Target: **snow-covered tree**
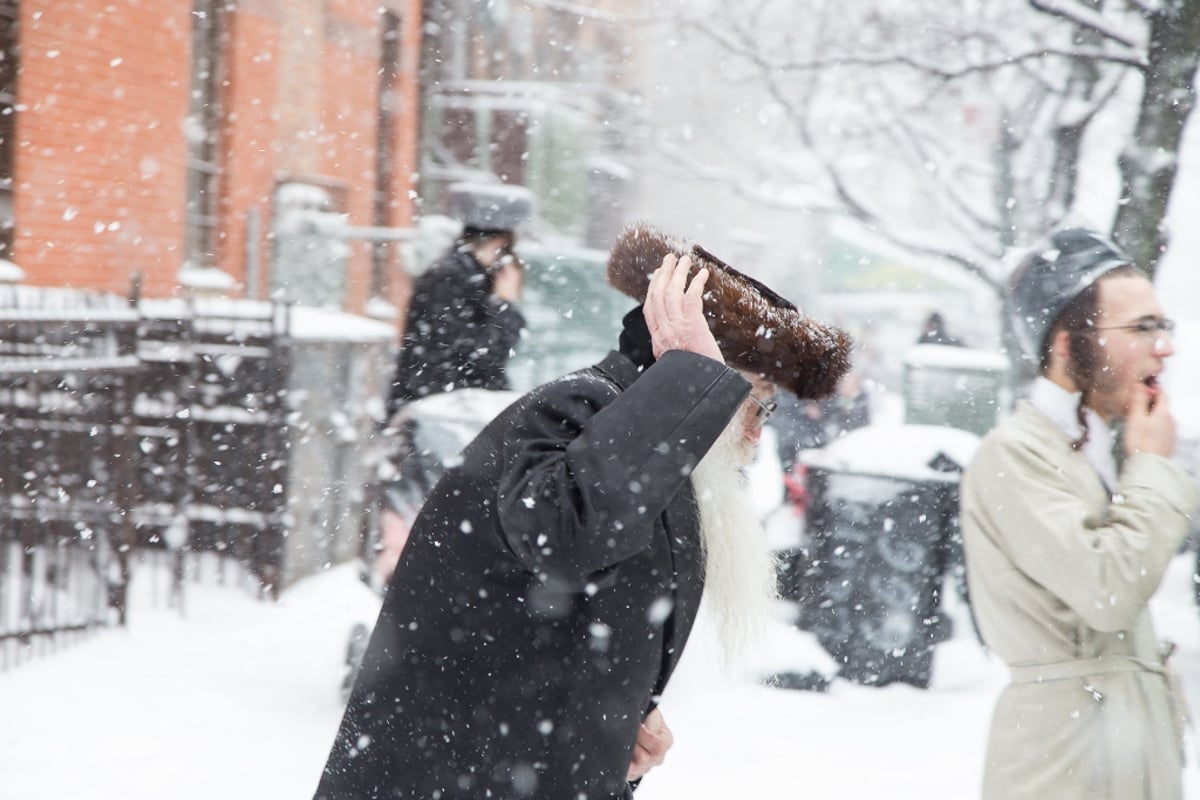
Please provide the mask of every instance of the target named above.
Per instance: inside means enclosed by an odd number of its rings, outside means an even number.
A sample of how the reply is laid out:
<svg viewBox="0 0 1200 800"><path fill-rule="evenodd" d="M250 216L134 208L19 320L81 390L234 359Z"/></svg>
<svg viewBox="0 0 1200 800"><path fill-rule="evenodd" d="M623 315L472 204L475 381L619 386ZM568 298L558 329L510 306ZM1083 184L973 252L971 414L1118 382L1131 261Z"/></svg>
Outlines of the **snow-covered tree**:
<svg viewBox="0 0 1200 800"><path fill-rule="evenodd" d="M722 79L763 100L757 110L771 130L766 148L721 147L722 165L698 148L700 138L721 134L721 120L699 121L682 136L660 135L657 150L695 175L728 183L735 191L769 205L849 215L916 253L948 259L999 289L1005 277L1004 254L1014 246L1026 246L1057 225L1077 221L1110 228L1138 264L1153 272L1169 240L1164 220L1176 174L1183 129L1193 109L1200 36L1200 0L807 0L760 0L688 12L679 34L704 44Z"/></svg>

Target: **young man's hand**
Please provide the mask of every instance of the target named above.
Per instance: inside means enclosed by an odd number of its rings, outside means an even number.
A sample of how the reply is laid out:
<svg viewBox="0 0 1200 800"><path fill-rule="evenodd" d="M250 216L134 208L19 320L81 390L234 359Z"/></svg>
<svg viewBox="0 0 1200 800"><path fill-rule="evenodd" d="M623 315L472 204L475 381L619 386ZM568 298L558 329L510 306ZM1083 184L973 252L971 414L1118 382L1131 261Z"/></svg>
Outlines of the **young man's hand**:
<svg viewBox="0 0 1200 800"><path fill-rule="evenodd" d="M1126 418L1123 444L1126 455L1132 455L1141 452L1150 453L1170 458L1174 454L1176 439L1176 423L1170 412L1166 394L1160 389L1152 390L1142 384L1137 384L1130 410Z"/></svg>

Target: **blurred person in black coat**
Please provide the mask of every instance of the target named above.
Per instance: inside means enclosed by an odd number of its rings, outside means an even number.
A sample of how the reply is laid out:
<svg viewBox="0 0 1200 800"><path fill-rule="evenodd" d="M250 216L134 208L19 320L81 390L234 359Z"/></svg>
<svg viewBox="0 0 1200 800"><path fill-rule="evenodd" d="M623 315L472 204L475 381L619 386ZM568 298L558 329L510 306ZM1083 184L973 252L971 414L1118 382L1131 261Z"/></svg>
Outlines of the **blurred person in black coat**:
<svg viewBox="0 0 1200 800"><path fill-rule="evenodd" d="M766 618L776 587L774 565L742 480L778 386L807 397L832 393L848 364L849 337L801 315L788 301L705 252L638 225L622 233L609 259L609 282L643 304L627 314L618 349L597 364L545 384L519 399L486 427L429 495L393 577L315 797L324 800L386 798L542 798L548 800L629 798L638 779L664 759L672 737L656 705L684 648L704 593L727 655L740 653Z"/></svg>
<svg viewBox="0 0 1200 800"><path fill-rule="evenodd" d="M510 388L506 373L508 361L526 323L517 305L523 284L523 266L514 252L517 228L533 215L532 195L521 187L458 183L448 187L451 215L463 221L463 230L451 249L416 279L407 313L404 331L388 401L389 418L407 401L457 388L474 387L497 390Z"/></svg>
<svg viewBox="0 0 1200 800"><path fill-rule="evenodd" d="M940 312L934 311L929 314L924 323L916 344L935 344L947 346L964 346L964 342L959 338L951 334L947 328L944 317Z"/></svg>

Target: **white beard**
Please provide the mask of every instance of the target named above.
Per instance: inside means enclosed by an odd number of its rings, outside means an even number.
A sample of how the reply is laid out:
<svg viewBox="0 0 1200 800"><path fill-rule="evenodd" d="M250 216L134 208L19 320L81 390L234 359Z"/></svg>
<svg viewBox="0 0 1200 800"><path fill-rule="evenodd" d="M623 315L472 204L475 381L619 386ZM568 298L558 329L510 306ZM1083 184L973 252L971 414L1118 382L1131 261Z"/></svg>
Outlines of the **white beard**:
<svg viewBox="0 0 1200 800"><path fill-rule="evenodd" d="M753 445L745 440L739 414L726 428L692 474L699 512L706 581L703 601L713 616L725 668L731 671L745 662L763 641L773 602L778 598L776 563L751 502L742 469L753 457Z"/></svg>

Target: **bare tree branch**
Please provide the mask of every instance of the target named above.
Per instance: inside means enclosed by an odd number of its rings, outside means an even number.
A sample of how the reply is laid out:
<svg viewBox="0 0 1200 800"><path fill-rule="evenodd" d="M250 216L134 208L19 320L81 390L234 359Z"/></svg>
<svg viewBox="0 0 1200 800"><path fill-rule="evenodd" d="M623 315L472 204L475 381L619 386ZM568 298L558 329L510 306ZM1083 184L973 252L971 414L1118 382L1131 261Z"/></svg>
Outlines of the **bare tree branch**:
<svg viewBox="0 0 1200 800"><path fill-rule="evenodd" d="M1101 14L1086 0L1030 0L1016 6L942 9L934 2L867 10L841 7L829 17L812 10L800 12L786 1L752 0L754 5L686 21L687 30L731 59L741 87L764 94L772 111L771 149L745 157L757 170L772 162L775 172L736 190L741 197L762 196L772 208L806 207L849 217L913 252L948 260L997 288L996 265L1003 252L1047 231L1095 201L1081 196L1081 157L1097 148L1085 140L1103 110L1109 122L1137 122L1136 140L1145 152L1122 152L1120 166L1126 196L1122 210L1136 205L1143 217L1119 214L1116 226L1129 239L1152 239L1164 219L1160 208L1169 196L1180 126L1191 115L1200 33L1200 0L1125 0ZM779 174L801 164L804 178L820 188L801 202L777 191ZM1131 71L1140 73L1143 98L1125 91ZM885 186L904 186L904 198L888 197ZM1043 14L1065 23L1045 26ZM1157 238L1146 246L1163 247Z"/></svg>
<svg viewBox="0 0 1200 800"><path fill-rule="evenodd" d="M676 21L677 12L648 13L644 14L640 13L610 12L599 10L580 3L569 2L565 0L525 0L526 5L538 7L553 11L567 14L591 21L611 25L645 24Z"/></svg>
<svg viewBox="0 0 1200 800"><path fill-rule="evenodd" d="M718 185L737 196L750 201L763 208L786 211L819 212L843 215L846 210L835 201L820 196L816 191L810 197L783 199L778 192L753 188L745 179L745 173L734 169L716 167L697 161L676 145L662 139L654 141L655 153L681 169L676 173L669 173L674 177ZM651 159L644 168L653 171L662 169L662 163Z"/></svg>
<svg viewBox="0 0 1200 800"><path fill-rule="evenodd" d="M1069 0L1028 0L1029 4L1036 10L1061 19L1082 28L1087 29L1131 49L1144 50L1147 43L1130 36L1116 27L1100 13L1093 9Z"/></svg>
<svg viewBox="0 0 1200 800"><path fill-rule="evenodd" d="M772 62L772 69L784 72L816 72L852 66L875 68L894 66L905 66L928 75L946 80L955 80L974 74L983 74L1033 61L1041 61L1051 56L1093 62L1105 62L1142 69L1146 68L1147 62L1143 53L1135 45L1122 42L1125 52L1117 52L1104 48L1087 47L1067 48L1040 48L1023 52L1005 53L995 58L976 62L955 68L947 67L944 60L926 61L901 53L872 55L840 54L826 58ZM732 39L728 34L729 27L707 20L686 20L684 26L693 28L734 54L747 59L762 60L757 44L752 37L740 36ZM1046 0L1030 0L1031 4Z"/></svg>
<svg viewBox="0 0 1200 800"><path fill-rule="evenodd" d="M1156 13L1160 10L1157 4L1153 4L1142 0L1125 0L1127 5L1143 15L1147 15Z"/></svg>
<svg viewBox="0 0 1200 800"><path fill-rule="evenodd" d="M956 263L994 289L1000 288L997 280L982 263L948 247L893 230L886 217L877 212L865 198L855 191L836 164L821 155L816 139L811 130L807 110L813 105L788 94L782 82L782 73L745 37L745 31L731 26L718 34L730 48L739 52L759 70L768 93L784 111L801 141L814 157L819 168L831 187L836 202L825 201L819 205L807 205L806 210L834 211L851 216L869 227L883 232L887 238L917 254L927 255ZM955 225L965 239L973 239L970 225ZM969 216L974 213L965 202L959 204L960 215ZM772 201L773 208L796 208L794 203L781 203ZM750 194L741 187L734 190L744 197ZM981 220L986 230L994 229L994 223L988 226L985 220ZM937 190L943 187L932 187L931 195L937 196ZM992 255L985 244L981 251ZM879 125L886 131L887 125Z"/></svg>
<svg viewBox="0 0 1200 800"><path fill-rule="evenodd" d="M718 185L737 196L753 202L764 208L801 213L821 213L846 217L846 208L842 203L823 201L815 194L810 198L784 200L777 193L757 191L746 184L737 171L716 168L696 161L678 148L660 140L656 144L656 152L682 169L676 176ZM997 292L1001 291L1002 281L989 267L991 260L975 259L926 239L896 231L885 220L867 213L866 216L849 215L895 244L915 254L932 257L957 265Z"/></svg>
<svg viewBox="0 0 1200 800"><path fill-rule="evenodd" d="M1147 66L1145 59L1136 53L1118 53L1100 48L1047 48L1015 54L1008 54L993 60L976 62L957 68L949 68L937 63L927 62L902 54L870 57L854 56L799 63L777 65L780 70L822 70L835 66L859 66L875 68L897 65L906 66L932 76L948 80L954 80L974 74L986 74L1032 61L1040 61L1050 57L1055 57L1093 62L1109 62L1143 69Z"/></svg>

